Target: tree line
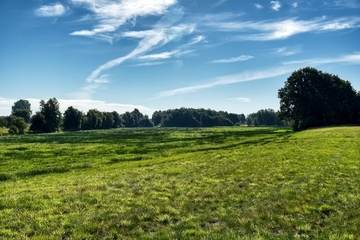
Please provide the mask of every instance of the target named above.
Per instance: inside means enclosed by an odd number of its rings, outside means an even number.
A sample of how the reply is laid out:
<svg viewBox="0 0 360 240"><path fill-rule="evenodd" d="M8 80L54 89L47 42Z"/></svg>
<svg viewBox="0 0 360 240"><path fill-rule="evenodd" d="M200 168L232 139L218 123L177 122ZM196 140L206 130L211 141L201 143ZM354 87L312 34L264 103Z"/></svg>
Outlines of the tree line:
<svg viewBox="0 0 360 240"><path fill-rule="evenodd" d="M72 106L68 107L63 115L60 111L60 104L56 98L52 98L47 101L40 100L40 110L31 116L31 104L26 100L20 100L14 103L12 107L12 115L5 117L0 117L0 127L8 127L11 134L23 134L29 125L30 132L39 133L46 133L55 132L60 130L69 131L116 128L125 127L131 128L136 127L203 127L226 126L253 125L258 126L262 125L273 126L278 125L282 126L284 123L280 121L275 111L271 109L261 110L256 113L252 113L246 118L244 114L229 113L225 111L217 111L209 109L200 109L188 108L172 109L164 111L155 111L150 119L148 115L142 114L137 108L130 112L126 112L121 115L115 111L109 112L102 112L96 109L90 109L86 114Z"/></svg>

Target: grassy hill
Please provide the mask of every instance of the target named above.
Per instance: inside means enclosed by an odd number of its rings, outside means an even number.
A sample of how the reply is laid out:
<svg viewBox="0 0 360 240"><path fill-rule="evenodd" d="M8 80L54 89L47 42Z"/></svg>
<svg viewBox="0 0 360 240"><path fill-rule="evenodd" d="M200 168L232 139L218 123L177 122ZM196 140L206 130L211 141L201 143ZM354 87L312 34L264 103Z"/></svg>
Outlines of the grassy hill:
<svg viewBox="0 0 360 240"><path fill-rule="evenodd" d="M148 129L120 129L104 131L89 131L17 136L0 136L0 239L179 239L360 239L360 132L360 127L348 127L326 128L294 133L288 129L274 128L231 128L175 129L152 128Z"/></svg>

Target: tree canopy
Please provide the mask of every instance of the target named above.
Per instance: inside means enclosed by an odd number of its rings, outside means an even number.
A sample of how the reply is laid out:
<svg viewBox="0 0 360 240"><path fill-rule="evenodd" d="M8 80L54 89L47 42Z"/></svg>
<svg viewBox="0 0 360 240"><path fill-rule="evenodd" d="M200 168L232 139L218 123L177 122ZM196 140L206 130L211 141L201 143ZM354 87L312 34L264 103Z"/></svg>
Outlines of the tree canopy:
<svg viewBox="0 0 360 240"><path fill-rule="evenodd" d="M16 101L12 107L11 115L23 118L26 123L30 122L31 112L32 114L31 108L31 104L26 100L21 99L17 101Z"/></svg>
<svg viewBox="0 0 360 240"><path fill-rule="evenodd" d="M71 105L64 113L63 124L63 129L66 130L80 130L82 127L83 117L83 113L75 108L74 109Z"/></svg>
<svg viewBox="0 0 360 240"><path fill-rule="evenodd" d="M31 119L32 124L30 128L32 131L43 132L54 132L58 131L60 127L61 119L62 115L60 111L60 105L56 98L51 98L46 102L43 100L40 101L40 111L35 114Z"/></svg>
<svg viewBox="0 0 360 240"><path fill-rule="evenodd" d="M245 122L245 118L244 114L238 114L230 113L223 111L217 111L209 109L179 108L181 109L172 109L164 111L156 111L153 113L152 120L155 126L166 127L202 127L225 126L230 126L243 124Z"/></svg>
<svg viewBox="0 0 360 240"><path fill-rule="evenodd" d="M349 124L353 124L357 122L359 117L359 97L349 82L341 79L338 76L323 72L311 67L307 67L298 70L292 73L285 83L285 86L278 91L278 96L280 99L280 118L292 122L294 130L301 130L306 128L330 125Z"/></svg>
<svg viewBox="0 0 360 240"><path fill-rule="evenodd" d="M272 109L262 109L258 111L259 112L249 114L246 119L246 123L247 125L262 126L284 126L284 122L281 121L278 117L278 113L276 112Z"/></svg>

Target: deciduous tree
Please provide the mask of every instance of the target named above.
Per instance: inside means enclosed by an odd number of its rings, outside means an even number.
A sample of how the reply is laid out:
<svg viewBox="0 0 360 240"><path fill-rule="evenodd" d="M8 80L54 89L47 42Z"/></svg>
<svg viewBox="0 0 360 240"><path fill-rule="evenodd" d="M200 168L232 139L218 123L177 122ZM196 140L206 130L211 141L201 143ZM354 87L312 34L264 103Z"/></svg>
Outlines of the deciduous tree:
<svg viewBox="0 0 360 240"><path fill-rule="evenodd" d="M63 125L64 130L80 130L82 125L83 117L83 113L77 109L71 106L64 112Z"/></svg>
<svg viewBox="0 0 360 240"><path fill-rule="evenodd" d="M40 111L35 114L31 119L31 123L32 123L30 128L32 131L41 132L53 132L58 131L60 127L61 119L60 105L56 98L51 98L46 102L43 100L40 101Z"/></svg>
<svg viewBox="0 0 360 240"><path fill-rule="evenodd" d="M358 116L356 104L356 92L348 81L342 80L338 76L322 72L314 68L307 67L299 70L292 73L285 83L285 86L278 91L278 96L280 99L280 118L292 122L294 131L318 126L355 123Z"/></svg>
<svg viewBox="0 0 360 240"><path fill-rule="evenodd" d="M23 118L26 123L29 123L32 111L31 110L31 105L28 100L24 100L23 99L16 101L12 107L11 115Z"/></svg>

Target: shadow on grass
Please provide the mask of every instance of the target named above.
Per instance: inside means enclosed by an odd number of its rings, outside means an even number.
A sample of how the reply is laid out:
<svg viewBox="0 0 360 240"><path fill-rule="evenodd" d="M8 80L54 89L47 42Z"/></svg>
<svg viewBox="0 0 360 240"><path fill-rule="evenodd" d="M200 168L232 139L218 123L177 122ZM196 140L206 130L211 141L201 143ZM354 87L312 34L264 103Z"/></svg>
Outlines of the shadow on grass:
<svg viewBox="0 0 360 240"><path fill-rule="evenodd" d="M0 173L0 182L3 182L14 179L30 177L34 177L39 175L52 174L64 173L76 170L91 168L91 166L89 165L81 165L79 166L75 166L70 168L66 167L55 167L45 168L33 169L28 171L13 173L15 174Z"/></svg>

